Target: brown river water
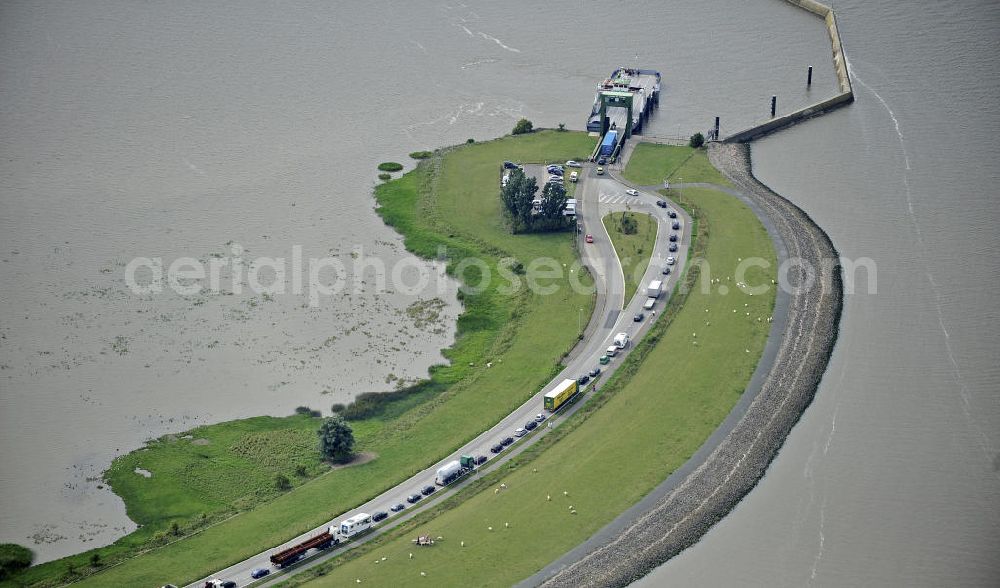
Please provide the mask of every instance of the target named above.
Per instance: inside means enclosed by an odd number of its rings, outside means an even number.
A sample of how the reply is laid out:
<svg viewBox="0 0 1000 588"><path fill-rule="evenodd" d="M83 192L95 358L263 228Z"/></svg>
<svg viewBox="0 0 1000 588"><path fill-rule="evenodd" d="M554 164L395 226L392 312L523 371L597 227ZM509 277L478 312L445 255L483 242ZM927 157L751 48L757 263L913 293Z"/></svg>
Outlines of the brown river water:
<svg viewBox="0 0 1000 588"><path fill-rule="evenodd" d="M136 257L222 259L241 245L243 258L332 256L349 266L360 257L436 271L411 259L374 213L371 192L378 161L407 161L407 152L505 134L522 115L541 126L583 128L597 82L619 64L657 68L664 73L664 95L647 132L680 137L706 128L720 115L724 134L766 118L772 93L785 113L837 91L822 21L777 0L602 4L516 2L371 3L344 8L326 3L212 5L203 3L7 2L0 5L0 442L0 539L32 546L44 561L110 542L133 529L120 500L100 485L99 476L115 456L139 447L145 439L202 424L261 414L287 415L299 404L324 409L359 392L392 389L397 378L419 378L452 340L458 307L453 284L440 278L418 292L366 283L310 306L307 294L239 295L225 278L219 293L135 295L125 284L125 267ZM847 296L841 336L822 389L760 486L697 545L647 578L648 585L984 585L995 578L1000 522L998 348L996 166L997 6L970 2L873 4L853 1L834 4L855 78L856 104L761 141L752 152L759 177L812 214L847 258L870 257L878 263L877 293ZM441 309L437 321L415 321L408 311L414 303ZM813 88L804 88L807 65L815 66Z"/></svg>

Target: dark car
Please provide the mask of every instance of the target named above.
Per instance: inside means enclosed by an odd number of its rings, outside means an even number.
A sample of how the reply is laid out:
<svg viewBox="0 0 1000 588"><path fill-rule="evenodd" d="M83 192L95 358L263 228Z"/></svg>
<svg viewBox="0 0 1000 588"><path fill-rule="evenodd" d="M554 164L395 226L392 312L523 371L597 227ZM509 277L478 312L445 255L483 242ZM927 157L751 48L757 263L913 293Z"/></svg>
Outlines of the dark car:
<svg viewBox="0 0 1000 588"><path fill-rule="evenodd" d="M676 221L675 220L672 224L672 229L677 230L679 230L681 227L680 223Z"/></svg>
<svg viewBox="0 0 1000 588"><path fill-rule="evenodd" d="M525 430L530 431L537 427L537 424L534 420L530 420L532 421L528 421L524 426Z"/></svg>
<svg viewBox="0 0 1000 588"><path fill-rule="evenodd" d="M676 211L672 210L671 209L668 213L668 216L671 218L676 218L677 216L677 215Z"/></svg>
<svg viewBox="0 0 1000 588"><path fill-rule="evenodd" d="M676 252L678 249L678 247L676 243L670 243L669 248L668 248L670 252Z"/></svg>
<svg viewBox="0 0 1000 588"><path fill-rule="evenodd" d="M556 166L549 166L546 171L550 174L557 175L561 176L565 174L563 169Z"/></svg>
<svg viewBox="0 0 1000 588"><path fill-rule="evenodd" d="M235 581L231 580L225 580L227 581L223 581L219 584L220 588L237 588L237 584Z"/></svg>
<svg viewBox="0 0 1000 588"><path fill-rule="evenodd" d="M671 234L669 237L669 241L674 242L676 242L678 239L678 235L676 234Z"/></svg>
<svg viewBox="0 0 1000 588"><path fill-rule="evenodd" d="M379 512L375 512L372 516L372 520L373 522L377 522L385 519L388 517L388 513L383 511L377 511Z"/></svg>
<svg viewBox="0 0 1000 588"><path fill-rule="evenodd" d="M495 454L500 453L503 449L503 445L499 443L498 443L491 446L490 451Z"/></svg>
<svg viewBox="0 0 1000 588"><path fill-rule="evenodd" d="M656 205L661 208L665 208L667 207L667 203L663 200L657 200Z"/></svg>
<svg viewBox="0 0 1000 588"><path fill-rule="evenodd" d="M501 441L501 444L506 447L513 443L514 441L513 437L508 436Z"/></svg>
<svg viewBox="0 0 1000 588"><path fill-rule="evenodd" d="M481 455L475 457L474 461L476 465L481 465L487 462L487 456Z"/></svg>
<svg viewBox="0 0 1000 588"><path fill-rule="evenodd" d="M394 505L389 509L393 512L399 512L405 509L405 507L402 503L398 503Z"/></svg>
<svg viewBox="0 0 1000 588"><path fill-rule="evenodd" d="M406 500L411 504L414 504L422 499L422 497L419 493L416 493L409 495Z"/></svg>
<svg viewBox="0 0 1000 588"><path fill-rule="evenodd" d="M595 377L599 375L601 373L601 369L598 367L594 367L589 373L590 377Z"/></svg>
<svg viewBox="0 0 1000 588"><path fill-rule="evenodd" d="M635 322L641 322L644 318L644 313L640 312L634 315L633 320Z"/></svg>
<svg viewBox="0 0 1000 588"><path fill-rule="evenodd" d="M662 273L664 275L668 275L671 273L671 269L669 266L665 266L662 270L661 274Z"/></svg>
<svg viewBox="0 0 1000 588"><path fill-rule="evenodd" d="M521 167L517 164L513 162L509 161L504 161L503 164L503 168L506 169L517 169Z"/></svg>
<svg viewBox="0 0 1000 588"><path fill-rule="evenodd" d="M428 496L432 494L436 491L436 489L433 485L429 485L424 487L421 491L421 492L424 496Z"/></svg>
<svg viewBox="0 0 1000 588"><path fill-rule="evenodd" d="M603 156L601 156L597 161L598 164L600 165L604 165L608 162L607 157Z"/></svg>
<svg viewBox="0 0 1000 588"><path fill-rule="evenodd" d="M262 578L270 573L270 570L266 568L256 568L251 573L251 578L256 579Z"/></svg>
<svg viewBox="0 0 1000 588"><path fill-rule="evenodd" d="M589 381L590 377L588 375L584 375L577 378L577 384L579 385L583 385L587 383Z"/></svg>

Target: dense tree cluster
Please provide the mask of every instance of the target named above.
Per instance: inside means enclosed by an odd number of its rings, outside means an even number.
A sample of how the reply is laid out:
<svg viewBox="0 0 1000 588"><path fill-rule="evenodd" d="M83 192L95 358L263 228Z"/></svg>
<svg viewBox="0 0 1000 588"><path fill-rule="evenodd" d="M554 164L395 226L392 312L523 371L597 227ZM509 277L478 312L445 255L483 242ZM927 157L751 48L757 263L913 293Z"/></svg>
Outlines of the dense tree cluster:
<svg viewBox="0 0 1000 588"><path fill-rule="evenodd" d="M501 199L514 232L547 231L560 230L567 226L567 218L563 214L567 199L564 186L559 183L547 183L542 190L540 198L535 198L538 191L536 179L525 175L521 169L513 169L510 173L507 183L501 190Z"/></svg>

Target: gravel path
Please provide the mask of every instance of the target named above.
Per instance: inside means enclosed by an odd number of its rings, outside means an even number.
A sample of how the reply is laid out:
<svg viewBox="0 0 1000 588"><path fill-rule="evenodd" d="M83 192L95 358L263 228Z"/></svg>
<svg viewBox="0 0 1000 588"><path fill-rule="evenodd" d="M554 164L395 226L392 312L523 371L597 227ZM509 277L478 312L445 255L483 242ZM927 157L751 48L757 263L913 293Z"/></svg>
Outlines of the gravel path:
<svg viewBox="0 0 1000 588"><path fill-rule="evenodd" d="M835 344L842 305L842 286L837 253L828 237L802 210L764 186L752 176L749 145L712 144L709 149L709 160L729 178L767 224L776 228L790 260L800 259L817 272L813 287L788 293L787 325L774 354L773 365L752 400L737 407L730 429L708 441L699 464L685 468L686 476L651 493L652 500L641 514L613 524L563 558L523 583L551 587L604 586L626 586L698 541L712 525L731 511L762 477L790 431L813 398ZM799 266L788 273L791 284L801 284L806 271Z"/></svg>

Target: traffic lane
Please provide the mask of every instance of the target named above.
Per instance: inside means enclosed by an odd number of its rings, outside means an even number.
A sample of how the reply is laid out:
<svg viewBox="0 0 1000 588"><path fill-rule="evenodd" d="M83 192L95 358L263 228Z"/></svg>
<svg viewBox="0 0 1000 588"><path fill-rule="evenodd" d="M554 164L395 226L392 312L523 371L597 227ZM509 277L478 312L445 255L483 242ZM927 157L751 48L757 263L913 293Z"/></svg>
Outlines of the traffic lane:
<svg viewBox="0 0 1000 588"><path fill-rule="evenodd" d="M606 296L611 300L616 301L616 310L623 310L625 305L625 282L622 267L613 246L611 239L603 222L602 204L598 201L602 191L613 185L608 178L602 177L588 178L584 191L583 209L584 213L584 221L590 233L595 235L595 245L601 248L607 274Z"/></svg>
<svg viewBox="0 0 1000 588"><path fill-rule="evenodd" d="M651 311L647 313L641 308L647 297L643 286L654 280L661 280L664 284L658 299L663 305L669 297L674 285L682 273L687 260L690 243L689 231L684 228L690 225L690 217L675 203L668 200L668 209L655 206L656 200L660 199L658 195L640 192L637 196L643 205L650 205L650 212L658 224L657 235L654 245L654 250L635 295L623 314L633 317L642 311L644 319L632 327L629 338L638 339L654 316ZM602 204L603 212L618 212L626 209L625 203L613 198L613 200ZM669 252L669 235L675 233L679 234L678 252ZM615 193L619 190L624 193L623 185L615 179L613 184L606 184L603 188L609 193ZM677 212L682 227L676 231L670 228L674 220L668 216L671 209ZM662 267L666 265L666 258L673 256L676 260L669 275L662 275Z"/></svg>

